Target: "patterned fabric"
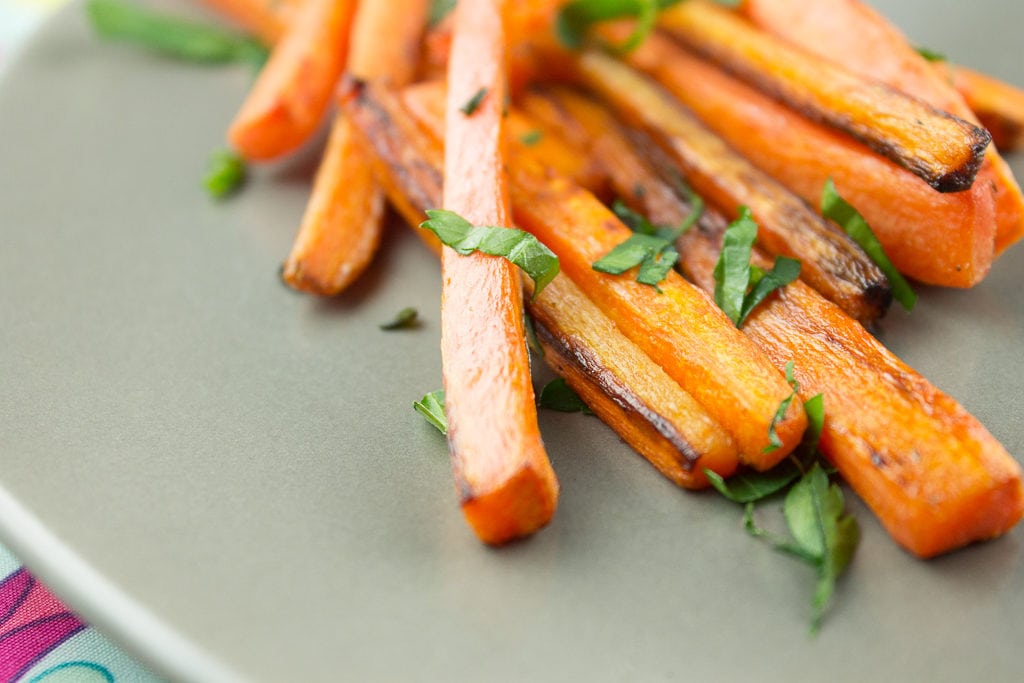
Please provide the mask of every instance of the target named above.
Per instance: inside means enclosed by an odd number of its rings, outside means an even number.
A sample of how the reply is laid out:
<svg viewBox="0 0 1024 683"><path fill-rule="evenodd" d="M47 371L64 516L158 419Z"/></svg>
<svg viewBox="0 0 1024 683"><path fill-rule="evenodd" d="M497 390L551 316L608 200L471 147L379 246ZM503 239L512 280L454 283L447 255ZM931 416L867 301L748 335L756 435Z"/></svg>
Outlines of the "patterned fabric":
<svg viewBox="0 0 1024 683"><path fill-rule="evenodd" d="M70 611L43 585L33 577L7 549L0 544L0 683L146 683L159 680L95 630L91 628ZM19 43L44 20L47 14L65 0L0 0L0 68Z"/></svg>

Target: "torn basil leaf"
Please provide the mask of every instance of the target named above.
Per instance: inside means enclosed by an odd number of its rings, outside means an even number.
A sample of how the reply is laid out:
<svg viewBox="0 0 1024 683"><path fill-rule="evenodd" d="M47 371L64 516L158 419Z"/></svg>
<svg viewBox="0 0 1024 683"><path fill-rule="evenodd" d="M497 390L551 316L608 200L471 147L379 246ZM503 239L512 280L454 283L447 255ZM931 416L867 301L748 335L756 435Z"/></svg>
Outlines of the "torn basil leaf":
<svg viewBox="0 0 1024 683"><path fill-rule="evenodd" d="M438 390L427 394L419 401L414 402L413 406L416 411L423 415L425 419L443 434L447 434L448 425L445 410L445 395L443 390Z"/></svg>

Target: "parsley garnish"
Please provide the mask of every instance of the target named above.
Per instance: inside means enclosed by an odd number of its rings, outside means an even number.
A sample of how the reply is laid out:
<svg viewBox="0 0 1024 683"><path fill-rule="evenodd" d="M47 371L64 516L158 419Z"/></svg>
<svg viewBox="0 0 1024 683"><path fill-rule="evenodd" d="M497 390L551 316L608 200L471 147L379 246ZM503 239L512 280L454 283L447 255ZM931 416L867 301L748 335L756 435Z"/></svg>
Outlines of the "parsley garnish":
<svg viewBox="0 0 1024 683"><path fill-rule="evenodd" d="M426 394L420 401L414 402L413 406L416 411L422 414L427 421L439 430L442 434L446 435L448 426L445 410L445 395L443 389Z"/></svg>
<svg viewBox="0 0 1024 683"><path fill-rule="evenodd" d="M423 222L420 227L431 230L443 243L464 256L476 251L504 258L523 270L535 282L534 297L538 296L542 290L559 272L559 259L551 250L529 233L513 228L486 226L475 226L454 212L443 210L427 210L428 220Z"/></svg>
<svg viewBox="0 0 1024 683"><path fill-rule="evenodd" d="M538 396L537 403L539 407L562 412L570 413L581 412L585 414L593 415L592 411L573 389L569 386L564 378L556 378L544 386Z"/></svg>
<svg viewBox="0 0 1024 683"><path fill-rule="evenodd" d="M232 151L224 149L218 149L213 152L209 160L208 171L204 178L203 183L209 194L215 198L223 198L239 190L244 184L247 178L247 171L244 161Z"/></svg>
<svg viewBox="0 0 1024 683"><path fill-rule="evenodd" d="M389 331L414 328L418 326L418 311L412 307L408 307L399 311L391 322L379 326L381 330Z"/></svg>
<svg viewBox="0 0 1024 683"><path fill-rule="evenodd" d="M435 26L443 20L455 7L457 0L433 0L429 9L428 18L428 22L431 27Z"/></svg>
<svg viewBox="0 0 1024 683"><path fill-rule="evenodd" d="M785 417L793 400L797 397L799 386L794 376L794 361L789 361L785 367L785 377L792 390L789 396L782 401L778 407L769 426L769 445L763 450L767 453L780 448L783 444L776 432L776 427Z"/></svg>
<svg viewBox="0 0 1024 683"><path fill-rule="evenodd" d="M488 93L488 89L482 87L459 109L465 116L471 116L479 107Z"/></svg>
<svg viewBox="0 0 1024 683"><path fill-rule="evenodd" d="M679 2L681 0L572 0L561 9L556 20L556 34L563 45L572 50L578 50L582 48L591 26L596 23L620 18L637 18L637 25L632 34L621 44L613 47L621 51L628 52L638 47L654 28L658 12Z"/></svg>
<svg viewBox="0 0 1024 683"><path fill-rule="evenodd" d="M600 272L617 275L639 266L637 281L655 288L664 280L680 257L673 243L697 220L695 214L691 214L679 226L655 226L643 215L631 209L618 199L612 206L612 210L622 222L634 232L628 239L614 248L607 254L592 264L592 268Z"/></svg>
<svg viewBox="0 0 1024 683"><path fill-rule="evenodd" d="M926 60L930 62L940 62L949 61L946 55L923 46L918 46L914 48L917 53Z"/></svg>
<svg viewBox="0 0 1024 683"><path fill-rule="evenodd" d="M887 256L883 247L862 215L841 197L837 191L833 181L830 177L826 182L822 192L821 205L822 215L840 225L846 232L864 251L887 277L892 288L893 297L908 311L912 310L918 297Z"/></svg>
<svg viewBox="0 0 1024 683"><path fill-rule="evenodd" d="M534 129L523 134L519 137L519 141L526 146L534 146L542 140L544 134L539 130Z"/></svg>
<svg viewBox="0 0 1024 683"><path fill-rule="evenodd" d="M755 307L774 291L791 283L799 276L801 265L799 260L777 256L772 269L766 272L749 263L758 228L747 207L740 207L740 217L732 222L724 234L722 249L714 271L715 288L714 293L715 302L739 328Z"/></svg>
<svg viewBox="0 0 1024 683"><path fill-rule="evenodd" d="M267 49L255 39L213 26L182 20L162 14L143 9L136 5L115 0L90 0L86 6L86 11L96 32L103 38L131 42L163 54L192 62L207 63L246 62L258 68L267 60Z"/></svg>

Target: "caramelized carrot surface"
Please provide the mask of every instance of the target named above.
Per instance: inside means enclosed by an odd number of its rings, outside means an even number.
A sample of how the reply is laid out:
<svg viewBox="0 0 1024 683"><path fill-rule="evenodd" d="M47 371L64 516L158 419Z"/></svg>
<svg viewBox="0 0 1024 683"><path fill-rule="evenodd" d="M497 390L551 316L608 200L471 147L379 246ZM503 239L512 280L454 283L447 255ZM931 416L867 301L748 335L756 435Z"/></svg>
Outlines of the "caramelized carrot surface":
<svg viewBox="0 0 1024 683"><path fill-rule="evenodd" d="M900 545L919 557L929 557L1005 533L1024 516L1024 492L1019 465L977 420L952 399L898 359L853 320L798 281L786 287L780 295L753 311L742 330L782 368L791 359L803 401L819 393L824 396L825 422L819 448ZM682 238L683 268L706 291L714 286L712 275L721 236L695 231Z"/></svg>
<svg viewBox="0 0 1024 683"><path fill-rule="evenodd" d="M532 533L549 522L557 504L558 485L540 438L525 339L519 272L507 260L478 253L462 256L446 246L442 251L442 359L453 470L466 519L481 540L495 545ZM477 225L506 226L511 222L504 165L505 40L500 0L479 0L457 4L452 47L449 60L446 117L443 206Z"/></svg>
<svg viewBox="0 0 1024 683"><path fill-rule="evenodd" d="M920 281L945 286L968 287L980 281L988 273L993 259L994 207L989 185L978 184L963 192L939 194L920 179L848 137L806 119L659 36L653 36L631 58L632 63L651 74L729 144L813 206L818 206L825 181L831 176L841 194L865 217L898 270Z"/></svg>
<svg viewBox="0 0 1024 683"><path fill-rule="evenodd" d="M928 63L895 27L876 11L859 0L830 0L812 3L794 3L783 0L745 0L742 10L755 24L820 57L837 62L850 71L878 80L965 120L977 122L971 110L949 82ZM1011 170L995 149L988 148L978 179L982 185L995 187L997 232L995 243L996 253L1000 252L1024 236L1024 197Z"/></svg>
<svg viewBox="0 0 1024 683"><path fill-rule="evenodd" d="M994 143L1000 151L1008 152L1018 150L1024 143L1024 90L998 79L963 66L943 62L932 64L945 77L950 78L968 106L992 135Z"/></svg>
<svg viewBox="0 0 1024 683"><path fill-rule="evenodd" d="M228 131L229 140L243 158L251 161L270 160L297 149L313 135L322 121L344 68L348 50L349 32L356 4L355 0L306 0L273 50L270 57Z"/></svg>
<svg viewBox="0 0 1024 683"><path fill-rule="evenodd" d="M986 131L972 124L903 94L876 81L860 77L826 60L816 59L767 33L758 30L732 12L704 0L687 0L668 9L661 15L660 24L696 51L718 63L744 80L808 116L847 133L916 174L939 191L950 192L966 189L972 184L990 139Z"/></svg>

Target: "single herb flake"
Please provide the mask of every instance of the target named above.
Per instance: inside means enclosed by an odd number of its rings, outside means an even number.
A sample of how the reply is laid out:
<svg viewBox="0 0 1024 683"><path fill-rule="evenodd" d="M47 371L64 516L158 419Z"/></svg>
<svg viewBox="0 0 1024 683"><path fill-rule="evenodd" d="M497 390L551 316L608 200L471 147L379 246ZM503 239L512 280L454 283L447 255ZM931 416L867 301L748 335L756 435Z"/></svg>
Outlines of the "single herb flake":
<svg viewBox="0 0 1024 683"><path fill-rule="evenodd" d="M543 135L542 131L534 129L523 134L519 137L519 141L526 146L531 147L536 145L543 139Z"/></svg>
<svg viewBox="0 0 1024 683"><path fill-rule="evenodd" d="M789 361L785 367L785 374L787 382L789 383L792 391L779 405L774 416L769 426L769 444L764 450L765 453L771 452L782 446L783 444L776 431L777 425L783 421L792 403L796 398L799 390L799 385L794 376L794 361Z"/></svg>
<svg viewBox="0 0 1024 683"><path fill-rule="evenodd" d="M594 270L608 274L619 275L635 267L639 267L636 281L658 289L658 285L664 280L680 256L670 242L659 237L634 232L627 240L613 248L610 252L591 265Z"/></svg>
<svg viewBox="0 0 1024 683"><path fill-rule="evenodd" d="M949 60L946 55L923 46L918 46L914 48L917 53L926 60L930 62L944 62Z"/></svg>
<svg viewBox="0 0 1024 683"><path fill-rule="evenodd" d="M555 28L558 39L567 49L578 50L583 47L590 29L596 23L615 19L630 18L637 19L637 25L632 34L621 44L613 47L621 52L629 52L638 47L654 28L658 12L679 2L681 0L574 0L564 5L557 16Z"/></svg>
<svg viewBox="0 0 1024 683"><path fill-rule="evenodd" d="M537 402L539 407L560 412L573 413L579 412L590 415L594 414L587 405L569 385L564 378L556 378L545 385L540 391Z"/></svg>
<svg viewBox="0 0 1024 683"><path fill-rule="evenodd" d="M407 307L399 311L391 322L386 323L379 326L381 330L390 331L415 328L419 324L417 308Z"/></svg>
<svg viewBox="0 0 1024 683"><path fill-rule="evenodd" d="M433 0L430 6L428 16L428 23L430 27L434 27L442 21L455 8L457 0Z"/></svg>
<svg viewBox="0 0 1024 683"><path fill-rule="evenodd" d="M245 62L259 68L266 61L268 53L265 47L253 38L210 25L178 19L174 17L144 9L134 4L113 0L89 0L85 9L93 27L99 36L105 39L131 42L159 53L191 62L212 63Z"/></svg>
<svg viewBox="0 0 1024 683"><path fill-rule="evenodd" d="M247 169L243 160L232 151L224 149L218 149L211 154L208 165L208 169L203 181L204 186L211 196L218 199L224 198L240 190L247 178Z"/></svg>
<svg viewBox="0 0 1024 683"><path fill-rule="evenodd" d="M470 116L477 111L488 93L488 88L482 87L459 109L465 116Z"/></svg>
<svg viewBox="0 0 1024 683"><path fill-rule="evenodd" d="M420 227L430 230L446 245L462 255L479 252L504 258L523 270L534 281L534 299L543 289L559 273L559 261L557 256L547 247L532 235L521 230L497 226L476 226L450 210L427 210L428 220L423 222Z"/></svg>
<svg viewBox="0 0 1024 683"><path fill-rule="evenodd" d="M912 310L918 297L887 256L883 247L862 215L839 195L833 181L830 177L826 182L822 192L821 205L822 215L840 225L846 232L865 252L886 276L892 288L893 296L907 311Z"/></svg>
<svg viewBox="0 0 1024 683"><path fill-rule="evenodd" d="M425 419L443 434L447 435L448 424L445 409L445 395L443 389L426 394L420 401L414 402L413 406L416 411L423 415Z"/></svg>

